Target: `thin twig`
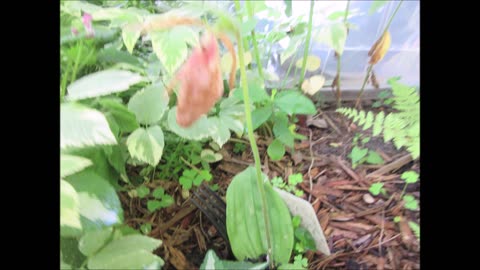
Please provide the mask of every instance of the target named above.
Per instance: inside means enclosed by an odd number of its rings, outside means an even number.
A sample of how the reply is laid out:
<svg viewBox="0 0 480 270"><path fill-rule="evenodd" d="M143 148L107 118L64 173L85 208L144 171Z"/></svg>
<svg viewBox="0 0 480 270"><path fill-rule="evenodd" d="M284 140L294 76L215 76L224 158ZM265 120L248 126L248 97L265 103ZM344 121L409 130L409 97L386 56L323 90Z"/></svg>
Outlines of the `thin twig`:
<svg viewBox="0 0 480 270"><path fill-rule="evenodd" d="M313 153L312 148L312 131L313 130L309 129L309 150L311 158L312 158L311 161L310 165L308 169L309 183L310 187L309 185L310 190L308 198L309 203L311 200L311 193L313 186L311 172L312 167L314 163Z"/></svg>

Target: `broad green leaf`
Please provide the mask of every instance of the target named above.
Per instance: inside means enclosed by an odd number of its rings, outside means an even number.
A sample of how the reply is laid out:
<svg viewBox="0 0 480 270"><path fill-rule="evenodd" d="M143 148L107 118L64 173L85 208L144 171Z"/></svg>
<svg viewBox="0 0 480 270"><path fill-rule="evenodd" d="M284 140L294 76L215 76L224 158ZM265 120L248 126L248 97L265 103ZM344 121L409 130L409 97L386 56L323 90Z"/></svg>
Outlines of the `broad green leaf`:
<svg viewBox="0 0 480 270"><path fill-rule="evenodd" d="M108 227L101 230L88 232L86 233L80 238L78 247L81 252L87 257L92 255L96 252L104 245L111 235L113 231L113 227Z"/></svg>
<svg viewBox="0 0 480 270"><path fill-rule="evenodd" d="M162 198L161 203L161 207L163 207L164 208L169 206L173 204L174 202L174 200L172 196L167 194L165 194Z"/></svg>
<svg viewBox="0 0 480 270"><path fill-rule="evenodd" d="M152 166L156 166L159 162L162 156L164 147L164 136L162 131L159 126L155 125L150 127L146 129L140 128L133 132L128 138L126 143L131 156L149 164Z"/></svg>
<svg viewBox="0 0 480 270"><path fill-rule="evenodd" d="M286 113L290 115L297 114L315 114L317 111L312 101L307 97L300 92L295 90L286 90L280 92L275 96L274 103L277 108Z"/></svg>
<svg viewBox="0 0 480 270"><path fill-rule="evenodd" d="M406 171L408 172L404 172L401 176L401 178L405 180L406 184L407 182L408 184L417 182L418 180L419 175L414 171Z"/></svg>
<svg viewBox="0 0 480 270"><path fill-rule="evenodd" d="M80 220L84 231L99 230L106 227L121 223L123 220L123 211L118 197L113 187L104 179L92 172L88 171L84 171L70 176L66 179L75 189L78 193L79 203Z"/></svg>
<svg viewBox="0 0 480 270"><path fill-rule="evenodd" d="M113 241L103 248L95 255L88 260L88 269L142 269L157 261L161 267L164 264L163 260L159 257L150 253L161 245L162 241L142 235L128 235Z"/></svg>
<svg viewBox="0 0 480 270"><path fill-rule="evenodd" d="M80 148L64 150L63 153L77 156L86 158L91 161L93 165L84 169L84 170L80 172L92 172L104 179L108 181L114 188L119 188L118 181L118 176L114 168L110 165L109 160L108 154L105 150L112 146L104 146L102 147L98 146L96 147L92 147Z"/></svg>
<svg viewBox="0 0 480 270"><path fill-rule="evenodd" d="M342 21L331 25L325 26L321 28L317 35L314 38L317 42L325 44L333 48L340 56L343 52L347 36L347 30L345 25Z"/></svg>
<svg viewBox="0 0 480 270"><path fill-rule="evenodd" d="M112 47L108 47L100 50L97 55L97 59L99 62L110 63L127 63L136 66L141 67L141 63L138 58L132 55L125 51Z"/></svg>
<svg viewBox="0 0 480 270"><path fill-rule="evenodd" d="M80 267L85 260L87 258L79 251L78 246L78 241L76 238L64 237L60 236L60 259L65 263L71 265L72 269L80 269Z"/></svg>
<svg viewBox="0 0 480 270"><path fill-rule="evenodd" d="M366 162L370 164L383 164L384 162L383 158L376 152L371 150L370 150L367 157Z"/></svg>
<svg viewBox="0 0 480 270"><path fill-rule="evenodd" d="M252 119L253 129L254 131L269 119L273 112L273 110L272 106L269 102L268 104L262 107L256 108L256 109L252 111Z"/></svg>
<svg viewBox="0 0 480 270"><path fill-rule="evenodd" d="M60 176L63 177L82 171L83 169L92 165L92 162L88 159L85 158L72 155L65 154L61 154L60 171Z"/></svg>
<svg viewBox="0 0 480 270"><path fill-rule="evenodd" d="M255 259L262 255L267 253L267 244L265 234L265 226L259 191L257 187L256 173L255 168L251 166L235 176L227 190L226 198L227 202L227 230L233 253L238 260L242 261L248 258ZM288 208L278 194L274 191L269 183L264 181L265 193L267 200L267 210L271 221L270 230L272 237L274 262L283 264L288 262L292 252L294 240L291 218ZM267 179L265 175L262 175L263 180Z"/></svg>
<svg viewBox="0 0 480 270"><path fill-rule="evenodd" d="M145 124L147 125L154 124L160 120L168 107L169 97L167 92L161 84L153 84L136 93L130 100L128 104L128 109L134 113L139 123Z"/></svg>
<svg viewBox="0 0 480 270"><path fill-rule="evenodd" d="M267 152L271 160L275 161L279 160L284 156L285 152L285 147L279 139L276 139L272 141L272 142L268 147Z"/></svg>
<svg viewBox="0 0 480 270"><path fill-rule="evenodd" d="M182 26L178 26L170 30L153 32L150 35L152 42L152 46L154 51L168 73L173 74L183 63L186 60L188 52L187 46L187 42L192 42L198 38L197 33L188 27Z"/></svg>
<svg viewBox="0 0 480 270"><path fill-rule="evenodd" d="M314 55L309 55L307 56L306 69L307 71L311 71L312 72L316 70L320 67L321 61L322 60L318 57ZM302 69L303 63L303 58L302 58L298 60L297 60L295 64L297 68Z"/></svg>
<svg viewBox="0 0 480 270"><path fill-rule="evenodd" d="M353 147L353 148L351 152L351 156L352 164L355 168L356 166L354 165L358 164L358 162L366 156L369 150L366 148L361 148L357 146Z"/></svg>
<svg viewBox="0 0 480 270"><path fill-rule="evenodd" d="M117 142L111 131L107 121L102 113L79 104L71 103L65 103L61 105L60 117L61 119L60 128L61 126L60 135L60 144L61 148L72 147L81 147L97 145L103 145L116 144Z"/></svg>
<svg viewBox="0 0 480 270"><path fill-rule="evenodd" d="M139 127L134 113L131 111L124 105L112 99L104 99L97 100L112 116L117 124L120 130L124 132L131 132Z"/></svg>
<svg viewBox="0 0 480 270"><path fill-rule="evenodd" d="M242 261L230 261L222 260L217 256L213 250L208 250L202 263L199 270L210 270L237 269L261 270L266 268L268 266L268 262L258 263L255 264L250 262Z"/></svg>
<svg viewBox="0 0 480 270"><path fill-rule="evenodd" d="M144 79L141 75L124 70L113 70L105 70L87 75L75 81L67 87L68 95L68 100L78 100L88 98L103 96L128 90L130 86L140 82Z"/></svg>
<svg viewBox="0 0 480 270"><path fill-rule="evenodd" d="M371 4L369 9L368 14L371 15L377 11L386 4L390 2L389 1L379 0L374 0Z"/></svg>
<svg viewBox="0 0 480 270"><path fill-rule="evenodd" d="M379 195L383 187L383 183L381 183L377 182L377 183L372 184L370 188L369 189L370 193L374 195L375 196Z"/></svg>
<svg viewBox="0 0 480 270"><path fill-rule="evenodd" d="M288 127L288 119L286 115L281 113L276 113L274 117L274 121L273 132L276 138L281 141L285 145L290 147L294 147L294 137L291 131Z"/></svg>
<svg viewBox="0 0 480 270"><path fill-rule="evenodd" d="M70 184L64 180L60 180L60 193L61 197L60 208L60 226L67 226L71 227L75 229L83 229L80 222L79 209L79 200L78 195L74 188Z"/></svg>
<svg viewBox="0 0 480 270"><path fill-rule="evenodd" d="M185 128L179 126L176 121L176 112L177 106L171 108L168 114L168 118L167 120L169 129L178 135L184 138L192 140L200 140L208 137L218 131L217 127L210 122L205 115L201 116L198 120L189 127Z"/></svg>

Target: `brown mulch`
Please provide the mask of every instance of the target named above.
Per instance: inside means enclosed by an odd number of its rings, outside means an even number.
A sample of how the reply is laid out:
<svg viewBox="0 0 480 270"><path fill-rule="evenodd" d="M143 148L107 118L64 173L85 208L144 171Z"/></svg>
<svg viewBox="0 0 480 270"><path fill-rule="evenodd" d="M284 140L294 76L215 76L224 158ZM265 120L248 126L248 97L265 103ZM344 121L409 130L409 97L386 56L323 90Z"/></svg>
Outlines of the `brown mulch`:
<svg viewBox="0 0 480 270"><path fill-rule="evenodd" d="M400 197L405 183L400 177L403 172L409 170L419 171L420 165L419 160L411 161L407 152L398 150L390 143L385 144L381 138L373 137L365 146L381 155L386 163L382 165L360 165L353 170L348 155L351 151L353 138L358 133L371 136L370 132L359 129L347 119L335 112L334 106L320 110L315 119L324 119L328 124L326 128L318 128L314 126L300 128L297 132L307 136L306 140L296 143L294 151L289 151L281 161L271 161L265 156L269 140L262 137L257 138L264 172L270 177L280 176L286 179L292 173L303 173L304 182L298 186L306 192L303 198L311 202L326 236L332 254L328 256L313 252L307 252L308 269L419 269L420 251L419 243L408 225L408 220L420 224L419 211L406 210ZM203 213L189 201L190 194L181 194L181 188L177 181L156 180L148 184L152 188L163 186L167 194L174 196L176 204L153 213L148 212L145 199L131 198L124 192L120 194L127 224L137 229L145 222L152 223L152 230L149 235L163 241L162 246L154 252L166 260L163 269L198 269L208 249L212 249L223 259L234 260L227 244ZM253 163L253 157L249 150L238 155L233 153L233 143L228 142L221 150L224 158L212 168L213 182L219 185L218 194L224 198L227 187L234 175ZM383 182L388 195L372 196L368 190L371 184L377 182ZM406 192L419 200L420 194L419 182L408 185ZM397 216L403 217L398 224L392 220ZM364 106L363 109L376 111L381 110ZM310 190L310 178L313 184Z"/></svg>

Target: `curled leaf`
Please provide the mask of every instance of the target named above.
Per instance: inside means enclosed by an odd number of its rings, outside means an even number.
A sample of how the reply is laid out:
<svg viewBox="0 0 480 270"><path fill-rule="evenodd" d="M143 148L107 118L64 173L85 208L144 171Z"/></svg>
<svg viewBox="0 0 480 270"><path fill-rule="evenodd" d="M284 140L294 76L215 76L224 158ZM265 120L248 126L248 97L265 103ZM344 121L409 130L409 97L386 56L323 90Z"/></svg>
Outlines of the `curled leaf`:
<svg viewBox="0 0 480 270"><path fill-rule="evenodd" d="M372 47L368 54L371 58L370 59L369 64L373 65L379 62L385 55L389 48L391 44L391 38L390 34L387 30L375 43Z"/></svg>

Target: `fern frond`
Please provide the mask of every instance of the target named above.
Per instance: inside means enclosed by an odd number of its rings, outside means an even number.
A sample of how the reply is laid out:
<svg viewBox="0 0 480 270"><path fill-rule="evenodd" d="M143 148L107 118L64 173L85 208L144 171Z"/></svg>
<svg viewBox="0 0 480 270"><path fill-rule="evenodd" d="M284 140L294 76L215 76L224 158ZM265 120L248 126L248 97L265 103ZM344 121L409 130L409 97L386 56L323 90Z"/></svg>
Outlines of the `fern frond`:
<svg viewBox="0 0 480 270"><path fill-rule="evenodd" d="M383 129L384 113L382 110L376 117L375 120L373 127L373 136L377 136L381 133Z"/></svg>
<svg viewBox="0 0 480 270"><path fill-rule="evenodd" d="M366 120L364 125L363 128L365 130L369 128L373 125L374 115L371 111L369 111L366 117Z"/></svg>

